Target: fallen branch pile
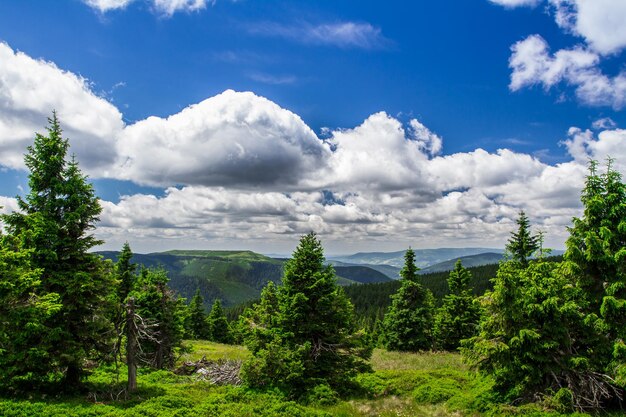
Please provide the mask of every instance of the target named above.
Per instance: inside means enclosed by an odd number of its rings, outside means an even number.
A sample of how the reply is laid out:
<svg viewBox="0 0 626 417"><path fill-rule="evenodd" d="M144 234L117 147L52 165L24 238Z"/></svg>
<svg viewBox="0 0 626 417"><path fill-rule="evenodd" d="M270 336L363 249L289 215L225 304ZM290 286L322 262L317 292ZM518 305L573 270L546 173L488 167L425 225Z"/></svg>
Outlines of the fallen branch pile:
<svg viewBox="0 0 626 417"><path fill-rule="evenodd" d="M203 355L203 358L194 362L189 361L185 362L174 371L177 375L195 375L198 380L207 381L217 385L240 385L241 381L239 374L242 362L235 360L229 360L221 359L216 361L208 360Z"/></svg>

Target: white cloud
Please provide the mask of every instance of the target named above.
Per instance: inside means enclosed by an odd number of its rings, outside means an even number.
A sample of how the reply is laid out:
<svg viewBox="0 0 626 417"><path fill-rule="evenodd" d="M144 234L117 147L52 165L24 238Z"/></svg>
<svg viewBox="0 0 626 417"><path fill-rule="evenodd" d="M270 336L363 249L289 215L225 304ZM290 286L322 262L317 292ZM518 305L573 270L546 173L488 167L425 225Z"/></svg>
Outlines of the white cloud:
<svg viewBox="0 0 626 417"><path fill-rule="evenodd" d="M175 12L182 11L188 12L197 11L206 8L207 3L213 1L201 0L152 0L155 8L159 13L162 13L168 16L172 16Z"/></svg>
<svg viewBox="0 0 626 417"><path fill-rule="evenodd" d="M294 25L288 25L271 22L265 22L246 26L249 33L261 35L284 38L296 42L305 44L333 46L344 48L375 49L384 48L390 44L389 40L383 36L381 29L368 23L352 22L346 22L315 24L304 22Z"/></svg>
<svg viewBox="0 0 626 417"><path fill-rule="evenodd" d="M93 8L103 13L111 10L122 9L126 8L130 3L135 0L83 0L84 3Z"/></svg>
<svg viewBox="0 0 626 417"><path fill-rule="evenodd" d="M112 139L123 129L122 114L110 103L94 94L88 81L81 77L58 68L55 64L42 60L36 60L23 53L15 51L6 44L0 42L0 164L10 168L23 168L23 155L28 144L32 143L36 131L42 131L48 117L56 110L64 129L64 135L72 138L70 152L76 153L87 172L97 175L110 166L116 155Z"/></svg>
<svg viewBox="0 0 626 417"><path fill-rule="evenodd" d="M265 84L276 85L280 85L293 84L297 81L297 77L290 75L275 75L258 72L253 72L248 74L248 77L253 80Z"/></svg>
<svg viewBox="0 0 626 417"><path fill-rule="evenodd" d="M600 66L608 56L621 52L626 46L626 2L622 0L546 0L553 12L557 25L565 31L583 39L585 44L559 50L551 55L546 41L539 35L532 35L512 46L512 54L509 65L512 70L510 88L515 91L521 88L538 84L542 85L548 90L553 86L562 82L573 86L579 100L585 104L595 106L611 106L618 111L626 105L626 71L622 69L617 75L606 75ZM531 6L537 5L540 1L512 0L488 0L506 7Z"/></svg>
<svg viewBox="0 0 626 417"><path fill-rule="evenodd" d="M573 127L569 129L568 138L563 143L574 160L582 164L586 164L589 159L594 159L600 161L604 161L609 157L615 159L617 164L616 168L626 175L626 130L622 129L604 130L596 135L590 130L583 130L579 128Z"/></svg>
<svg viewBox="0 0 626 417"><path fill-rule="evenodd" d="M616 109L622 109L626 104L626 72L622 71L614 77L610 77L602 73L598 66L600 59L598 55L579 46L572 49L562 49L550 55L549 47L545 40L539 35L532 35L513 45L509 65L512 70L510 88L514 92L524 87L536 85L543 85L546 90L560 83L564 82L574 87L578 98L583 102L589 105L600 105L611 106Z"/></svg>
<svg viewBox="0 0 626 417"><path fill-rule="evenodd" d="M622 0L549 0L555 9L555 18L559 26L585 39L586 43L595 51L604 55L618 52L626 46L626 10L626 3Z"/></svg>
<svg viewBox="0 0 626 417"><path fill-rule="evenodd" d="M441 152L443 144L442 138L437 135L429 130L429 129L416 119L412 119L410 122L412 137L420 144L420 148L424 151L433 156L438 154Z"/></svg>
<svg viewBox="0 0 626 417"><path fill-rule="evenodd" d="M592 123L592 127L597 130L601 129L605 130L610 129L617 127L617 125L611 118L607 117L603 118L601 118L597 120Z"/></svg>
<svg viewBox="0 0 626 417"><path fill-rule="evenodd" d="M197 11L206 8L207 3L213 4L215 0L149 0L149 1L156 12L167 16L171 16L175 13L180 11L187 12ZM127 7L131 3L138 0L83 0L84 3L102 13L105 13L112 10L123 9Z"/></svg>
<svg viewBox="0 0 626 417"><path fill-rule="evenodd" d="M145 184L166 186L180 184L255 186L295 186L298 182L323 166L329 152L327 148L298 116L268 100L250 93L238 93L230 90L203 101L167 118L150 117L127 127L121 134L117 143L121 167L117 176Z"/></svg>
<svg viewBox="0 0 626 417"><path fill-rule="evenodd" d="M491 2L508 8L512 8L524 6L529 6L533 7L540 3L543 0L488 0Z"/></svg>
<svg viewBox="0 0 626 417"><path fill-rule="evenodd" d="M335 150L329 161L329 173L322 178L323 182L318 186L339 186L346 187L355 186L361 189L403 189L423 182L420 172L420 163L428 158L422 151L424 143L416 140L408 140L406 133L400 122L381 111L371 116L355 129L334 130L328 141Z"/></svg>

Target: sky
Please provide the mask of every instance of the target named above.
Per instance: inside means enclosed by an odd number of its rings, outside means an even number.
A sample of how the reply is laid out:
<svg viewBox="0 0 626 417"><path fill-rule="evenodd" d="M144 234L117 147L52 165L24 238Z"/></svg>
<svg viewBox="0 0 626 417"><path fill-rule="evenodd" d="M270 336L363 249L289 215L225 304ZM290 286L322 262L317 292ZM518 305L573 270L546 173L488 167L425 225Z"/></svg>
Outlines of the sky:
<svg viewBox="0 0 626 417"><path fill-rule="evenodd" d="M179 0L6 0L0 6L0 213L17 209L15 197L28 191L28 175L22 159L36 132L45 132L48 117L56 110L73 152L101 198L103 210L95 234L106 242L100 249L118 250L126 240L136 253L176 249L248 249L266 253L290 254L301 235L315 230L329 254L444 247L504 247L520 210L527 212L534 230L544 232L547 246L562 249L573 217L581 215L580 193L590 159L616 158L615 167L626 176L626 3L622 0L472 0L407 1Z"/></svg>

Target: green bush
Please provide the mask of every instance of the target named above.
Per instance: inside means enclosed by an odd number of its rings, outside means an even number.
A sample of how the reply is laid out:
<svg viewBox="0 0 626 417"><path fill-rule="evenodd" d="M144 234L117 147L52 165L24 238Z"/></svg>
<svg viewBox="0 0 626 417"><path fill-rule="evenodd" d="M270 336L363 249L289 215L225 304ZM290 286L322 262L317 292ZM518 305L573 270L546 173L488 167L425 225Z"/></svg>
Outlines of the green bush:
<svg viewBox="0 0 626 417"><path fill-rule="evenodd" d="M433 404L443 403L452 397L461 390L461 386L458 381L448 378L438 378L440 379L429 378L422 384L417 387L414 391L413 396L416 402L422 404L426 403Z"/></svg>
<svg viewBox="0 0 626 417"><path fill-rule="evenodd" d="M335 404L338 402L339 398L337 394L329 385L325 384L319 384L309 391L306 399L306 403L313 406L327 406Z"/></svg>

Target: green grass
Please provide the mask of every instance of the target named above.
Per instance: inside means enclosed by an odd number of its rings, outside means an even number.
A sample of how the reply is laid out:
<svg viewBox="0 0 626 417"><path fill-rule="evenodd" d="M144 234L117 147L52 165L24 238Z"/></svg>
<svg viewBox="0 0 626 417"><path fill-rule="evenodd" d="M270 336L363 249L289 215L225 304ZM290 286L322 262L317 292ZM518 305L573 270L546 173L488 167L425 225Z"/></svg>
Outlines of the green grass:
<svg viewBox="0 0 626 417"><path fill-rule="evenodd" d="M137 416L172 417L219 416L266 416L270 417L327 416L349 417L366 416L484 417L507 416L558 417L564 415L546 410L539 403L516 407L493 403L489 380L476 375L468 369L458 354L444 353L423 353L417 354L390 352L376 349L371 361L374 372L359 375L352 395L333 404L316 399L309 404L299 404L289 400L277 392L258 392L241 387L217 386L196 380L193 376L180 376L168 371L140 370L138 380L139 390L131 395L123 393L125 369L117 376L113 367L100 367L89 377L89 394L71 397L48 397L41 395L28 398L0 398L0 417L51 416L56 417ZM180 358L180 362L197 360L205 357L210 360L230 359L245 360L250 354L244 347L219 344L205 341L187 341L190 350ZM624 413L614 413L606 416L618 417Z"/></svg>
<svg viewBox="0 0 626 417"><path fill-rule="evenodd" d="M204 357L209 360L231 359L232 360L244 360L248 358L250 354L246 348L242 346L221 344L207 341L196 340L194 341L187 341L186 343L190 348L190 352L183 354L180 359L180 362L191 361L196 361Z"/></svg>

